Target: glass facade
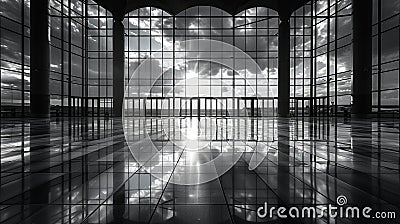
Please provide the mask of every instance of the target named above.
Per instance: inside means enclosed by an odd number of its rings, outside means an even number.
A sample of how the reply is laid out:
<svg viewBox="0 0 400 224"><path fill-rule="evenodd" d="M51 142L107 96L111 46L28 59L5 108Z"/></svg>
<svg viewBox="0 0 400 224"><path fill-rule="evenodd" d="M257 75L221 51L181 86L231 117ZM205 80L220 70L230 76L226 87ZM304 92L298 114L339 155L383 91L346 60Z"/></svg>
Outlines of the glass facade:
<svg viewBox="0 0 400 224"><path fill-rule="evenodd" d="M398 115L399 109L399 58L399 49L400 17L399 13L400 7L400 1L396 0L394 1L374 0L373 23L372 32L373 30L373 65L372 69L373 75L372 95L373 101L373 109L380 114Z"/></svg>
<svg viewBox="0 0 400 224"><path fill-rule="evenodd" d="M22 116L25 114L29 114L29 97L30 63L29 51L30 39L29 41L30 33L29 0L15 0L11 1L7 0L5 1L1 1L0 8L0 52L1 56L0 60L1 80L1 114L5 116Z"/></svg>
<svg viewBox="0 0 400 224"><path fill-rule="evenodd" d="M51 80L50 84L51 98L51 110L54 115L75 116L85 115L92 116L99 116L110 112L112 100L112 29L113 23L111 14L101 7L92 1L83 2L78 0L61 1L55 0L50 1L51 47Z"/></svg>
<svg viewBox="0 0 400 224"><path fill-rule="evenodd" d="M50 100L52 116L78 116L82 115L99 116L111 113L112 99L112 17L109 12L92 1L69 0L65 1L51 0L49 5L50 47ZM29 19L30 4L29 0L6 0L1 2L1 111L2 117L18 117L29 116L29 86L30 82L29 71L30 58L29 47L30 43L29 36Z"/></svg>
<svg viewBox="0 0 400 224"><path fill-rule="evenodd" d="M318 0L307 4L293 13L291 19L291 98L291 110L295 115L304 114L323 115L342 115L350 111L351 102L352 76L352 9L350 0Z"/></svg>
<svg viewBox="0 0 400 224"><path fill-rule="evenodd" d="M326 0L322 1L318 1L313 5L315 18L314 23L314 71L315 85L314 89L316 97L323 97L327 99L317 103L317 105L323 103L326 108L330 110L329 113L339 113L350 108L351 102L351 95L352 55L352 29L351 0L345 0L337 1L335 0ZM323 112L327 112L325 109Z"/></svg>
<svg viewBox="0 0 400 224"><path fill-rule="evenodd" d="M89 1L87 5L87 36L88 34L87 43L87 56L86 54L88 70L87 71L87 99L88 115L94 115L107 116L112 114L113 78L113 44L112 37L113 19L111 13L99 6L94 1Z"/></svg>
<svg viewBox="0 0 400 224"><path fill-rule="evenodd" d="M52 0L50 3L50 34L51 38L50 45L50 59L51 63L50 68L51 72L50 77L50 89L51 99L50 101L52 112L60 113L59 108L65 108L64 114L73 116L76 108L81 108L82 102L74 102L78 99L82 99L84 95L85 90L84 86L85 82L85 37L84 33L85 27L85 5L79 1L62 1Z"/></svg>
<svg viewBox="0 0 400 224"><path fill-rule="evenodd" d="M312 86L314 82L312 73L313 51L313 27L312 6L310 3L305 6L295 11L290 19L290 28L291 26L290 41L290 95L291 99L290 104L290 111L292 115L300 116L303 115L310 115L310 109L313 105L312 98L314 94Z"/></svg>
<svg viewBox="0 0 400 224"><path fill-rule="evenodd" d="M124 21L126 32L126 79L124 83L128 84L131 76L140 64L153 53L162 51L161 58L155 58L161 62L161 67L172 65L152 87L149 94L140 92L138 96L126 100L127 107L150 109L151 114L162 101L167 99L172 108L179 108L185 112L179 112L179 116L188 115L187 109L191 112L200 108L207 108L198 112L204 114L217 115L226 110L232 115L240 103L252 108L259 116L273 114L274 111L268 111L266 107L272 107L277 94L278 29L279 19L275 11L265 8L252 8L232 16L221 10L213 7L202 6L190 8L174 16L168 14L159 9L149 7L134 11L128 14ZM258 74L249 66L233 70L223 65L208 61L191 61L185 47L175 44L194 39L205 39L224 42L233 45L248 55L259 64L262 74ZM206 53L222 55L223 51L217 52L213 49L206 48ZM142 85L148 81L147 77L143 77L144 80L138 80ZM199 55L205 50L198 50ZM138 112L134 115L143 115Z"/></svg>

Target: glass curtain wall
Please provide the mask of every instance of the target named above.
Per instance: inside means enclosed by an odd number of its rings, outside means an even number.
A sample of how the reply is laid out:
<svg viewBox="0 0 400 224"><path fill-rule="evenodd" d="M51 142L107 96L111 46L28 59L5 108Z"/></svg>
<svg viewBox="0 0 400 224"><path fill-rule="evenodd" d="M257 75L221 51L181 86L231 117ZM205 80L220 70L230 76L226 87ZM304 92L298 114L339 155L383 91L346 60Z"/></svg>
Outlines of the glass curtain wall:
<svg viewBox="0 0 400 224"><path fill-rule="evenodd" d="M320 0L313 3L314 29L314 70L315 84L314 88L315 94L314 105L316 105L316 115L331 115L343 113L349 113L351 104L352 74L352 25L351 0Z"/></svg>
<svg viewBox="0 0 400 224"><path fill-rule="evenodd" d="M372 78L373 82L372 92L373 102L373 110L381 115L399 117L399 73L399 52L400 14L400 1L398 0L391 1L379 0L373 0L373 24L372 28L373 34L373 66L372 68L373 74Z"/></svg>
<svg viewBox="0 0 400 224"><path fill-rule="evenodd" d="M87 74L87 80L88 88L87 92L88 116L108 116L112 114L113 79L113 42L112 37L113 19L111 13L109 12L92 1L88 1L87 8L87 56L86 54L88 67Z"/></svg>
<svg viewBox="0 0 400 224"><path fill-rule="evenodd" d="M51 0L49 5L50 47L50 80L51 116L76 116L87 115L100 116L110 113L112 105L112 15L93 1L68 0L64 1L56 0ZM29 74L30 54L29 49L30 41L29 22L30 0L7 0L1 2L0 10L1 54L1 117L20 117L29 116L29 90L30 78Z"/></svg>
<svg viewBox="0 0 400 224"><path fill-rule="evenodd" d="M85 71L86 67L85 60L85 31L86 25L84 16L85 16L86 7L83 2L76 0L63 1L55 0L50 0L50 33L51 37L50 46L50 95L51 113L55 113L56 117L62 115L71 116L83 114L83 109L84 101L82 100L85 92Z"/></svg>
<svg viewBox="0 0 400 224"><path fill-rule="evenodd" d="M143 107L147 104L156 107L157 97L164 97L174 88L176 100L171 100L171 105L186 104L185 100L190 95L189 90L196 89L208 97L218 97L224 100L233 108L237 101L227 99L242 98L248 98L251 105L251 95L248 91L248 86L255 86L259 95L267 95L269 99L253 101L257 108L263 108L263 103L270 103L275 106L277 94L277 76L278 30L279 20L276 12L265 8L254 8L246 10L234 16L216 8L199 6L188 9L173 17L160 9L146 7L129 13L124 21L126 32L126 82L136 67L152 53L168 47L172 48L174 42L185 40L204 38L218 40L233 44L248 54L257 61L267 78L267 82L250 74L242 73L246 80L233 80L230 69L209 62L189 63L179 70L169 70L164 74L163 79L152 88L151 95L155 101L145 102L139 98L131 102L132 106ZM72 0L51 0L49 6L51 33L51 111L53 116L77 116L81 115L100 116L111 113L112 100L112 18L111 14L91 0L86 1ZM310 114L319 115L337 114L341 115L350 111L352 100L351 96L352 68L352 33L351 0L318 0L311 1L293 13L291 19L291 113L297 116ZM19 117L29 115L29 43L29 0L6 0L0 5L1 59L1 117ZM399 106L399 7L399 1L374 0L373 35L373 86L372 91L374 112L398 116ZM171 64L175 54L185 54L177 50L164 50L162 61L166 64ZM238 95L231 94L224 90L222 83L235 83ZM183 83L190 75L197 76L195 83ZM203 99L200 106L211 104L215 103ZM267 89L267 83L271 94L263 94Z"/></svg>
<svg viewBox="0 0 400 224"><path fill-rule="evenodd" d="M181 108L175 115L184 116L195 112L215 116L224 115L228 110L230 115L239 115L234 112L237 105L242 104L252 108L256 115L264 116L275 111L264 111L266 107L273 108L274 102L277 95L277 81L278 29L279 19L277 13L267 8L252 8L233 16L217 8L204 6L190 8L174 16L156 8L149 7L139 9L128 14L124 21L126 37L126 78L125 83L129 82L130 77L140 63L147 59L149 55L157 51L162 51L162 56L159 60L164 65L177 65L172 69L167 70L161 78L157 81L148 94L143 94L126 101L127 106L134 109L133 116L143 116L147 114L140 114L141 109L146 108L145 112L155 115L160 107L161 99L168 97L170 108ZM207 39L225 42L233 45L245 52L260 65L264 78L248 69L236 71L216 63L203 61L187 62L183 66L175 64L174 58L185 58L187 53L184 49L175 47L174 43L194 39ZM235 91L230 91L228 86L234 86Z"/></svg>
<svg viewBox="0 0 400 224"><path fill-rule="evenodd" d="M313 43L312 8L312 4L309 3L293 13L290 19L290 25L291 29L290 38L290 96L290 112L292 116L307 116L311 115L311 109L313 104L312 97L314 96L312 91L313 79L312 69L313 53L312 49Z"/></svg>
<svg viewBox="0 0 400 224"><path fill-rule="evenodd" d="M342 115L350 112L351 102L352 48L352 33L351 0L320 0L310 2L292 14L291 21L291 112L292 116L313 115ZM266 8L253 8L233 16L212 7L193 7L182 12L174 17L158 9L148 7L137 10L129 14L125 20L126 33L128 33L126 51L127 62L126 73L126 83L138 64L148 57L154 51L158 51L167 46L172 46L175 41L195 39L214 39L232 43L250 55L257 61L267 76L269 88L271 92L269 96L276 97L277 93L277 72L278 32L279 20L276 13ZM233 80L228 76L224 77L224 71L228 70L211 63L197 63L186 67L183 73L168 71L163 80L156 85L151 93L150 102L143 102L144 98L134 99L128 103L134 108L156 108L158 99L164 97L173 87L179 90L175 97L188 97L188 89L197 89L201 92L213 97L221 97L234 98L238 95L229 95L218 89L222 84L221 80L235 83L241 98L247 98L246 85L255 85L258 91L263 88L263 80L244 75L248 83L241 85L239 80ZM165 51L162 60L168 64L172 59L173 51ZM181 81L187 78L191 75L199 78L193 85ZM178 106L183 102L180 98L174 106ZM262 107L262 101L258 100L257 107ZM176 50L175 54L182 53ZM211 71L210 75L204 74Z"/></svg>
<svg viewBox="0 0 400 224"><path fill-rule="evenodd" d="M0 8L0 55L1 91L1 117L19 117L29 113L29 104L30 100L29 89L30 72L29 43L30 33L29 0L7 0L1 1Z"/></svg>
<svg viewBox="0 0 400 224"><path fill-rule="evenodd" d="M50 0L50 6L51 28L51 80L50 84L51 98L51 109L52 115L59 116L80 116L84 115L91 116L101 116L110 113L112 90L112 18L110 13L92 1L68 0L69 1Z"/></svg>
<svg viewBox="0 0 400 224"><path fill-rule="evenodd" d="M314 97L314 105L315 115L327 115L332 113L340 116L350 112L352 101L351 93L352 83L352 0L318 0L310 2L293 13L291 19L291 97ZM372 98L373 112L382 116L399 117L399 68L400 0L393 1L373 0L373 41L372 90ZM298 105L298 99L292 100L291 104L292 112ZM313 62L310 66L307 61L310 54ZM309 30L312 32L312 38L308 37ZM308 52L308 46L312 46L312 51ZM307 90L309 85L311 89L310 94ZM309 29L309 17L312 24ZM304 82L300 79L304 73ZM312 77L309 83L307 77Z"/></svg>
<svg viewBox="0 0 400 224"><path fill-rule="evenodd" d="M352 83L352 15L351 0L317 0L308 3L293 13L291 19L291 96L298 99L291 99L291 105L292 111L298 115L299 111L309 113L315 116L328 116L349 114L352 101L351 95ZM308 101L310 96L312 101ZM308 62L311 58L312 62Z"/></svg>

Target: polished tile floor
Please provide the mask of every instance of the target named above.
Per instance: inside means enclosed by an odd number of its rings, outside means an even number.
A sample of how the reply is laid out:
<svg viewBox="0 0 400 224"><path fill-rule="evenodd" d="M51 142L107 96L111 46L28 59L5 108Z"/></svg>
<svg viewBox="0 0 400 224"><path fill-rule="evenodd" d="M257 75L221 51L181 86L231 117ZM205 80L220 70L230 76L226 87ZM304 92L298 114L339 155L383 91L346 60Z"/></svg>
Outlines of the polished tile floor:
<svg viewBox="0 0 400 224"><path fill-rule="evenodd" d="M366 120L319 118L277 119L273 118L244 119L239 118L223 119L211 119L202 123L210 133L193 133L190 119L184 118L167 122L158 118L137 118L126 121L91 118L66 118L59 120L1 120L1 158L0 223L200 223L248 223L257 222L286 223L400 223L400 160L399 145L400 141L399 120L374 119ZM395 211L397 219L374 220L339 218L327 218L281 219L275 216L263 219L257 216L257 209L266 202L271 206L313 206L318 209L329 204L335 205L338 195L346 196L348 206L369 206L375 211ZM234 166L218 173L212 181L195 185L183 185L178 182L185 178L202 178L201 172L183 172L185 164L209 162L234 148L239 156ZM155 159L164 165L146 165L135 153L136 142L144 144L143 136L147 132L156 149L166 151ZM254 154L259 145L267 146ZM209 149L197 154L200 147ZM256 154L260 156L255 163L252 159ZM174 144L166 148L167 139ZM124 130L129 134L125 140ZM197 155L193 159L190 153ZM191 145L194 140L197 145Z"/></svg>

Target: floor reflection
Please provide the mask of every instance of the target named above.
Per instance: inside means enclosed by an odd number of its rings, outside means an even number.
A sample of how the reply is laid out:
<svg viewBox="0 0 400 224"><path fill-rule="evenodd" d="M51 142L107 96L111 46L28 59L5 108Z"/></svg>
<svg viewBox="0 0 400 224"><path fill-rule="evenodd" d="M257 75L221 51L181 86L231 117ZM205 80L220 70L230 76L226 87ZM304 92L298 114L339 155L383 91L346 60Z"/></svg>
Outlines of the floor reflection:
<svg viewBox="0 0 400 224"><path fill-rule="evenodd" d="M243 145L236 145L243 153L235 165L220 177L204 184L187 186L173 184L174 172L168 173L168 181L163 181L150 174L132 156L125 138L122 120L82 118L66 118L62 120L1 120L1 172L0 223L239 223L262 222L341 223L364 222L366 220L332 219L324 218L297 220L280 220L275 216L271 219L258 218L255 210L266 202L271 206L321 206L336 203L337 196L346 195L349 205L360 206L369 206L376 210L400 212L400 178L399 174L400 160L399 148L400 136L398 120L350 120L321 118L287 119L267 118L263 119L215 118L203 123L193 123L184 119L166 122L156 118L138 118L131 122L137 139L147 131L160 148L166 141L173 139L176 147L189 146L185 141L190 138L191 150L208 147L207 156L195 157L199 161L210 161L222 151L212 151L211 145L241 141ZM206 127L196 133L193 129L199 130L199 126ZM171 160L174 167L179 160ZM384 221L396 223L398 219ZM253 153L258 147L261 153ZM212 142L203 145L202 141Z"/></svg>

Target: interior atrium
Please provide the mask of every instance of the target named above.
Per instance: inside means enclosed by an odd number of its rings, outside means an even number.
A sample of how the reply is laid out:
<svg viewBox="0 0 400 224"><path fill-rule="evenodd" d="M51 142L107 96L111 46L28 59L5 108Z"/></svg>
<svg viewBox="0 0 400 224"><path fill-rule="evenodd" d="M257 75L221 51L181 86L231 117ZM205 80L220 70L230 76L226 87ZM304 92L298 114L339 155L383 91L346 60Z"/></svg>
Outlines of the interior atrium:
<svg viewBox="0 0 400 224"><path fill-rule="evenodd" d="M0 223L239 223L400 223L400 100L400 0L113 0L0 0L0 54L1 90ZM329 208L337 206L335 216Z"/></svg>

